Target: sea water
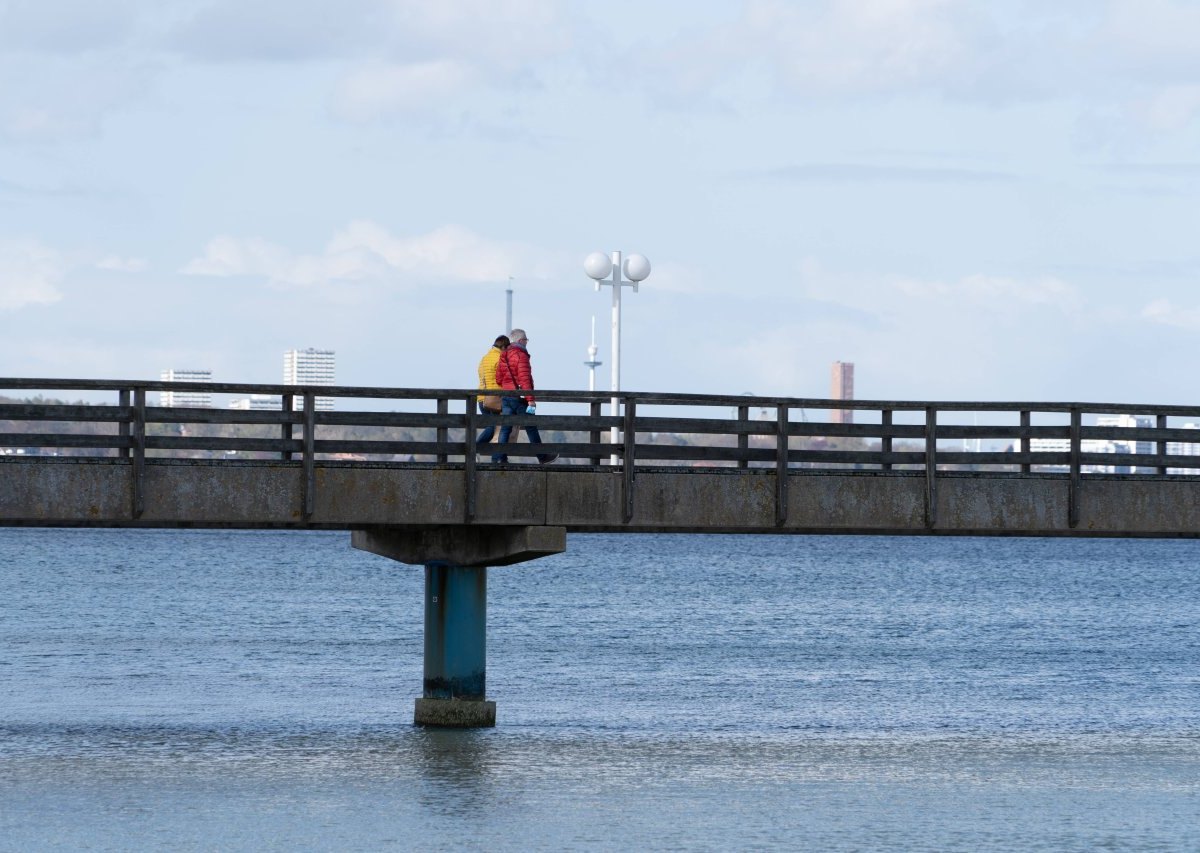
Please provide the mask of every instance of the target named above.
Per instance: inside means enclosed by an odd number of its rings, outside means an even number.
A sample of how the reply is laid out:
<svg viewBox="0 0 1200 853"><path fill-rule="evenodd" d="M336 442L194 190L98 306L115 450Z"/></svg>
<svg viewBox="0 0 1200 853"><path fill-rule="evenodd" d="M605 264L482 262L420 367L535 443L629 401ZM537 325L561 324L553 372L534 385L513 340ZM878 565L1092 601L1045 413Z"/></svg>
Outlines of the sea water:
<svg viewBox="0 0 1200 853"><path fill-rule="evenodd" d="M422 677L423 571L351 549L347 533L0 529L0 850L525 850L638 849L963 850L1200 850L1200 543L1191 541L767 536L571 535L566 554L489 571L488 693L499 705L494 731L421 730L410 725Z"/></svg>

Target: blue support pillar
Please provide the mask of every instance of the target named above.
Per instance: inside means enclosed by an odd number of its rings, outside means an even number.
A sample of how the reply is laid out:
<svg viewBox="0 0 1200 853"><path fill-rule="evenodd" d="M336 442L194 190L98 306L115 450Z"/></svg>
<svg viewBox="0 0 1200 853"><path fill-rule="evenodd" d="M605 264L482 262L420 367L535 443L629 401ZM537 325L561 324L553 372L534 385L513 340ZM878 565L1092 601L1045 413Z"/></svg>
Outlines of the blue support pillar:
<svg viewBox="0 0 1200 853"><path fill-rule="evenodd" d="M415 530L375 528L352 531L353 547L425 569L425 621L423 697L416 699L415 724L429 726L494 727L497 706L486 698L486 567L510 565L565 551L567 534L564 527L530 526L446 525Z"/></svg>
<svg viewBox="0 0 1200 853"><path fill-rule="evenodd" d="M489 727L495 725L495 703L486 699L486 607L487 601L486 566L466 567L439 561L425 563L425 618L423 695L416 703L415 723L419 725L465 727Z"/></svg>

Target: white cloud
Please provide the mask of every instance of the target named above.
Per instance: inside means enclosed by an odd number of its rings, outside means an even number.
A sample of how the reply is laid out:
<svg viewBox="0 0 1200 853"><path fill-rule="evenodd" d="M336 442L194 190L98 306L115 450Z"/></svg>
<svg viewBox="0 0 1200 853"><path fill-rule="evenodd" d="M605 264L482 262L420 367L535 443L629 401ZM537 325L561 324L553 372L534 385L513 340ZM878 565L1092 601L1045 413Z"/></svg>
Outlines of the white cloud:
<svg viewBox="0 0 1200 853"><path fill-rule="evenodd" d="M132 0L106 0L102 4L86 0L55 0L51 2L10 1L0 3L0 46L11 50L42 51L50 53L78 54L85 51L120 46L131 34L136 17L136 2Z"/></svg>
<svg viewBox="0 0 1200 853"><path fill-rule="evenodd" d="M511 69L537 58L563 51L572 39L562 4L553 0L367 0L345 0L337 5L289 0L207 0L197 12L183 18L171 31L167 41L189 56L211 61L308 61L335 58L383 57L401 64L452 58Z"/></svg>
<svg viewBox="0 0 1200 853"><path fill-rule="evenodd" d="M719 290L709 284L705 272L688 264L677 263L669 261L661 264L654 264L652 259L652 274L645 284L652 287L657 291L686 294L713 293Z"/></svg>
<svg viewBox="0 0 1200 853"><path fill-rule="evenodd" d="M904 278L894 279L893 286L902 296L929 301L950 300L958 304L970 302L999 312L1029 307L1053 307L1065 313L1078 310L1083 303L1075 287L1059 279L1049 276L1026 280L980 274L972 274L954 282L933 281Z"/></svg>
<svg viewBox="0 0 1200 853"><path fill-rule="evenodd" d="M747 34L771 51L777 68L786 82L805 91L866 91L893 90L943 79L948 72L963 65L971 56L962 22L956 19L954 4L941 0L844 0L824 5L823 13L812 14L810 6L766 0L750 3L744 25Z"/></svg>
<svg viewBox="0 0 1200 853"><path fill-rule="evenodd" d="M1152 301L1143 307L1141 313L1142 317L1154 323L1196 331L1200 330L1200 308L1182 308L1175 305L1165 298L1160 298Z"/></svg>
<svg viewBox="0 0 1200 853"><path fill-rule="evenodd" d="M0 240L0 311L15 310L29 305L50 304L61 300L61 295L57 286L65 272L65 265L58 253L32 240Z"/></svg>
<svg viewBox="0 0 1200 853"><path fill-rule="evenodd" d="M955 317L957 323L980 323L1002 316L1011 316L1052 309L1061 315L1075 315L1085 310L1085 303L1077 287L1054 276L1019 278L977 273L950 280L923 278L899 274L865 277L853 277L824 269L815 259L805 258L800 267L800 291L810 299L842 306L855 312L845 314L847 321L860 325L867 315L910 324L915 320L937 316Z"/></svg>
<svg viewBox="0 0 1200 853"><path fill-rule="evenodd" d="M335 87L333 95L333 111L339 118L358 122L367 121L383 115L437 106L475 84L478 75L473 68L455 60L443 59L436 61L406 65L372 64L355 69L342 78Z"/></svg>
<svg viewBox="0 0 1200 853"><path fill-rule="evenodd" d="M1146 125L1155 130L1167 132L1181 129L1190 124L1200 111L1200 84L1167 86L1159 89L1142 102L1138 111Z"/></svg>
<svg viewBox="0 0 1200 853"><path fill-rule="evenodd" d="M111 271L134 273L145 271L149 265L147 259L135 257L124 257L117 255L109 255L96 262L95 266L99 269Z"/></svg>
<svg viewBox="0 0 1200 853"><path fill-rule="evenodd" d="M459 0L452 2L394 2L380 35L379 57L349 69L334 87L332 113L345 120L363 122L392 115L437 109L461 94L521 84L539 64L564 54L572 44L572 31L564 18L560 5L546 0L505 0L501 1Z"/></svg>
<svg viewBox="0 0 1200 853"><path fill-rule="evenodd" d="M1120 60L1128 70L1172 82L1192 77L1200 67L1200 57L1195 48L1200 39L1200 7L1193 2L1178 2L1174 0L1110 0L1099 47Z"/></svg>
<svg viewBox="0 0 1200 853"><path fill-rule="evenodd" d="M747 0L738 19L695 34L689 32L656 51L642 53L656 70L655 79L665 78L690 94L711 91L753 69L761 70L782 91L803 96L834 96L884 94L927 89L942 91L960 89L965 79L974 79L990 59L989 46L993 24L986 13L948 0L824 0L799 4L784 0Z"/></svg>
<svg viewBox="0 0 1200 853"><path fill-rule="evenodd" d="M533 61L559 55L571 48L573 33L563 4L554 0L443 0L434 4L423 0L399 0L391 5L394 12L392 37L396 44L403 46L415 39L428 47L436 47L445 55L462 59L473 58L482 64L512 71Z"/></svg>
<svg viewBox="0 0 1200 853"><path fill-rule="evenodd" d="M801 369L811 351L812 330L805 326L789 324L763 330L739 341L727 342L723 347L722 360L733 368L743 383L748 383L752 387L736 389L730 386L725 393L743 393L747 391L757 394L787 393L787 389L795 389L804 387L800 379Z"/></svg>
<svg viewBox="0 0 1200 853"><path fill-rule="evenodd" d="M785 0L746 0L735 20L669 37L657 47L640 51L632 60L644 69L640 77L652 87L687 98L743 96L748 80L758 89L793 99L904 97L938 97L987 104L1065 102L1083 114L1115 112L1138 130L1176 131L1200 114L1192 90L1200 73L1200 5L1176 0L1113 0L1106 4L1082 2L985 4L935 0L814 0L802 4Z"/></svg>
<svg viewBox="0 0 1200 853"><path fill-rule="evenodd" d="M259 238L218 237L209 242L204 255L189 262L181 272L194 275L262 277L279 286L310 287L350 282L385 283L417 283L429 280L476 283L502 281L517 273L525 280L549 278L558 263L547 253L526 245L488 239L460 226L450 224L416 237L397 237L375 222L354 221L337 233L320 254L298 254Z"/></svg>
<svg viewBox="0 0 1200 853"><path fill-rule="evenodd" d="M114 111L128 106L146 93L156 73L145 67L135 67L122 61L111 62L89 55L81 59L59 55L50 55L35 59L0 52L0 136L32 142L97 135L106 116Z"/></svg>

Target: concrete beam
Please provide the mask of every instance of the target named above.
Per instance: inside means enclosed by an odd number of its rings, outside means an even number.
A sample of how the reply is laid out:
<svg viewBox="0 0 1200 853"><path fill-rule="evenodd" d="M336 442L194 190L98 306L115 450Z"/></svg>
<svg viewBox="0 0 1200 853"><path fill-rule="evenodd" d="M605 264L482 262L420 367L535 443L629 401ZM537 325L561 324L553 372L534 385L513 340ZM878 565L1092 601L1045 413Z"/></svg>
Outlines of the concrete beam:
<svg viewBox="0 0 1200 853"><path fill-rule="evenodd" d="M466 567L509 565L563 552L566 548L566 527L528 526L487 526L461 525L411 529L373 529L353 530L351 542L353 547L408 564L421 565L440 563Z"/></svg>
<svg viewBox="0 0 1200 853"><path fill-rule="evenodd" d="M337 463L316 465L314 512L304 516L305 480L300 462L147 459L142 484L143 513L133 515L133 468L127 458L0 457L0 526L305 528L374 531L358 547L413 564L440 560L461 565L502 565L564 551L565 530L591 532L968 534L972 535L1200 537L1200 476L1084 475L1074 491L1065 473L937 472L933 525L926 528L926 477L919 471L792 470L788 476L786 516L776 524L777 485L773 469L638 469L632 484L632 518L625 519L626 484L619 471L586 469L581 466L512 466L503 470L479 470L475 478L476 500L468 523L468 481L460 468L425 465L403 468Z"/></svg>

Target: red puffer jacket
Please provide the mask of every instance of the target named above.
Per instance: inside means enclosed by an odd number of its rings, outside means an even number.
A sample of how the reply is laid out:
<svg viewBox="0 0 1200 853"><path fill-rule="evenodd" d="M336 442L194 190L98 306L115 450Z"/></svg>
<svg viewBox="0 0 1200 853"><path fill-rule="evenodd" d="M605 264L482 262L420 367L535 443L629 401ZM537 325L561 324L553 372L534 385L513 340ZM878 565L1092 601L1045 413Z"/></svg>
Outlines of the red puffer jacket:
<svg viewBox="0 0 1200 853"><path fill-rule="evenodd" d="M496 378L501 388L512 390L530 391L534 390L534 382L531 371L529 354L525 348L519 344L514 343L502 352L496 368ZM535 405L533 394L524 394L525 399L529 405Z"/></svg>

